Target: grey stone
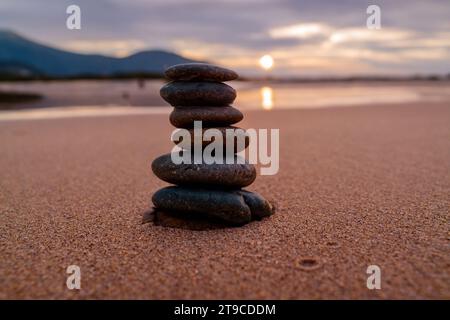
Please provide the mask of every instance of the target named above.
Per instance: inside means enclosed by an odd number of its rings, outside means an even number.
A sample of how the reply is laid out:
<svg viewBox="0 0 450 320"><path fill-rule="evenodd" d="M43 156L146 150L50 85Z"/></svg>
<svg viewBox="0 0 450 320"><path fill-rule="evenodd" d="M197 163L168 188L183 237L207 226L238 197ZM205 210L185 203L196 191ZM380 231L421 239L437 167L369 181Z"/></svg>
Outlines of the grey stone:
<svg viewBox="0 0 450 320"><path fill-rule="evenodd" d="M252 219L261 219L264 217L272 215L274 213L275 209L273 205L256 192L251 192L244 190L240 190L239 192L244 198L245 203L249 206L252 214Z"/></svg>
<svg viewBox="0 0 450 320"><path fill-rule="evenodd" d="M200 231L221 229L234 226L223 221L195 213L190 214L186 212L182 213L165 211L154 208L153 211L153 217L151 221L146 221L145 223L153 222L154 225L159 226Z"/></svg>
<svg viewBox="0 0 450 320"><path fill-rule="evenodd" d="M229 137L233 138L234 152L239 152L247 148L250 142L249 136L244 129L232 126L226 127L206 128L202 128L202 136L195 136L195 129L187 129L190 134L190 145L188 141L181 141L176 143L180 148L194 150L194 145L196 141L204 147L205 147L213 142L203 139L204 133L207 130L217 129L220 133L222 137L223 153L225 156L226 152L226 145L228 141L226 130L231 128L234 132L235 136ZM245 142L242 146L238 146L238 141L242 141L241 140Z"/></svg>
<svg viewBox="0 0 450 320"><path fill-rule="evenodd" d="M191 82L175 81L167 84L160 89L160 94L163 99L173 106L181 107L194 106L226 106L232 103L236 97L236 91L231 87L223 83L215 82Z"/></svg>
<svg viewBox="0 0 450 320"><path fill-rule="evenodd" d="M242 164L232 163L234 164L176 164L172 162L171 154L165 154L155 159L152 163L152 171L157 177L166 182L179 185L199 186L212 186L226 188L238 188L250 185L256 178L256 170L254 165L248 163Z"/></svg>
<svg viewBox="0 0 450 320"><path fill-rule="evenodd" d="M238 74L231 70L217 66L209 64L203 63L188 63L184 64L180 64L169 67L165 72L165 74L169 79L174 80L186 80L190 81L194 80L209 81L218 81L218 82L234 80L238 78Z"/></svg>
<svg viewBox="0 0 450 320"><path fill-rule="evenodd" d="M202 127L217 127L228 126L237 123L243 119L243 114L237 109L228 105L227 107L201 107L179 108L174 108L170 115L170 121L173 126L180 128L192 128L195 120L202 120Z"/></svg>
<svg viewBox="0 0 450 320"><path fill-rule="evenodd" d="M251 213L250 209L245 203L243 197L233 192L222 191L218 190L199 189L179 187L167 187L157 191L152 197L152 201L156 208L160 210L201 214L220 219L229 223L239 225L247 223L251 221Z"/></svg>
<svg viewBox="0 0 450 320"><path fill-rule="evenodd" d="M243 190L227 191L211 189L197 188L188 188L177 186L171 186L159 190L152 196L152 201L157 210L163 210L180 213L205 215L211 217L236 225L241 225L249 222L253 219L258 219L273 214L273 207L264 199L259 195Z"/></svg>

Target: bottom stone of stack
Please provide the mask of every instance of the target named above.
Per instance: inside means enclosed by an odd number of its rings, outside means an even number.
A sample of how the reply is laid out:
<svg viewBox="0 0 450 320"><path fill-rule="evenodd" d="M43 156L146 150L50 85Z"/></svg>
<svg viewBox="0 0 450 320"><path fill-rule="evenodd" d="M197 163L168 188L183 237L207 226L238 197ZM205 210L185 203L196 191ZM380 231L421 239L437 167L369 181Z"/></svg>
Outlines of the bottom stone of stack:
<svg viewBox="0 0 450 320"><path fill-rule="evenodd" d="M260 195L256 193L243 190L236 190L228 191L212 189L191 188L176 186L171 186L159 190L153 195L152 200L155 207L155 211L162 210L160 211L173 212L179 214L196 215L210 217L234 225L242 225L248 223L252 220L261 219L274 213L274 207Z"/></svg>

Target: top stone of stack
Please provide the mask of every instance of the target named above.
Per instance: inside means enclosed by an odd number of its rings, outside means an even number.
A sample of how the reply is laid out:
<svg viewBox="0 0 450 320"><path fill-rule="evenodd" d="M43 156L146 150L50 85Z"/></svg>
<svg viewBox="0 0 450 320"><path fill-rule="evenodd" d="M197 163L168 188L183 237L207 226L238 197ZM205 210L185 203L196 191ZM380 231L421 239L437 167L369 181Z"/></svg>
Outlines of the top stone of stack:
<svg viewBox="0 0 450 320"><path fill-rule="evenodd" d="M221 82L234 80L238 78L238 74L231 70L224 68L204 63L189 63L185 64L181 64L172 66L168 68L165 72L166 77L171 80L178 81L208 81Z"/></svg>

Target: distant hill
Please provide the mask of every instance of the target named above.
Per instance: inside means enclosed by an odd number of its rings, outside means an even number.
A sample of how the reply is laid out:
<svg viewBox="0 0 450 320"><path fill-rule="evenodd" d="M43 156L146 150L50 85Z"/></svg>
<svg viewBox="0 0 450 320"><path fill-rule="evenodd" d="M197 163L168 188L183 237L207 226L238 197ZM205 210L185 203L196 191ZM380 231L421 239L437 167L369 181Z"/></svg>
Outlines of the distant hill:
<svg viewBox="0 0 450 320"><path fill-rule="evenodd" d="M173 53L158 50L142 51L124 58L118 58L92 54L80 54L49 47L29 40L13 32L0 30L0 78L33 78L37 77L50 78L95 77L108 77L132 75L162 75L165 68L172 65L181 63L196 62Z"/></svg>

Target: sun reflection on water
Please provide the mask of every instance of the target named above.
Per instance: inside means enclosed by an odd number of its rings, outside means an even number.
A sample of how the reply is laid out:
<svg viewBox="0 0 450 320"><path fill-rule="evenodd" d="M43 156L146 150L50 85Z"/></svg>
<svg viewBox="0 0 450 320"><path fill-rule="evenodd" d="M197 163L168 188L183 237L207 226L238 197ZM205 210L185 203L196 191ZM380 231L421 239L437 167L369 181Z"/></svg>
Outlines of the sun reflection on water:
<svg viewBox="0 0 450 320"><path fill-rule="evenodd" d="M266 86L261 88L262 108L266 110L270 110L273 109L274 105L273 100L273 92L272 88Z"/></svg>

